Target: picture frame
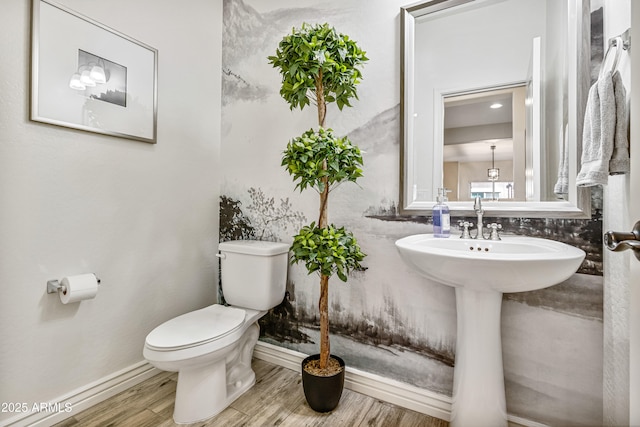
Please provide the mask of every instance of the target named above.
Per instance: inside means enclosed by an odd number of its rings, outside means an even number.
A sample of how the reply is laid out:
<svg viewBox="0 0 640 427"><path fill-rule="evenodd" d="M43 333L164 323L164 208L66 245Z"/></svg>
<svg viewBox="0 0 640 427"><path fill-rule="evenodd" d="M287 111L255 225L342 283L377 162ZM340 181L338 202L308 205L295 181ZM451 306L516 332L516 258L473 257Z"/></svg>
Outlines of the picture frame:
<svg viewBox="0 0 640 427"><path fill-rule="evenodd" d="M49 0L32 0L31 120L76 129L156 144L157 140L157 74L158 54L157 50L85 16Z"/></svg>

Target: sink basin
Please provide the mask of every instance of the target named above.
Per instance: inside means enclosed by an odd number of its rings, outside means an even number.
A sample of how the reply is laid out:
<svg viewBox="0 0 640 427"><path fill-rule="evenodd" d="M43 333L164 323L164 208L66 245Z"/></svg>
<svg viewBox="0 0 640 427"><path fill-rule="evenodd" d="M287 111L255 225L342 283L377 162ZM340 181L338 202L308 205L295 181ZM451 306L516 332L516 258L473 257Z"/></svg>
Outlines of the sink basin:
<svg viewBox="0 0 640 427"><path fill-rule="evenodd" d="M557 284L567 279L577 271L585 256L585 252L580 249L560 242L538 238L515 236L503 236L501 241L462 239L457 237L443 238L436 238L431 234L421 234L406 237L396 241L396 245L403 259L421 275L437 282L451 286L480 290L493 290L504 293L536 290Z"/></svg>
<svg viewBox="0 0 640 427"><path fill-rule="evenodd" d="M396 246L403 260L420 274L429 279L455 288L457 321L456 353L455 358L453 391L450 421L450 427L508 427L504 383L501 340L501 315L502 293L530 291L555 285L569 278L579 267L585 256L584 251L560 242L530 237L503 236L501 241L464 239L458 237L436 238L429 233L406 237L396 241Z"/></svg>

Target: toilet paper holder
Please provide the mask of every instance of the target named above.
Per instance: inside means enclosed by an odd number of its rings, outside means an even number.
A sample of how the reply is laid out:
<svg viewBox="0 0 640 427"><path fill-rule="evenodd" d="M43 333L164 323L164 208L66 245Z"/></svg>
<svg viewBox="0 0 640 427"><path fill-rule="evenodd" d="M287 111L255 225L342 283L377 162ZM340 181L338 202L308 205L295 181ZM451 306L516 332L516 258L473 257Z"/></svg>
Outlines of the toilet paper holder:
<svg viewBox="0 0 640 427"><path fill-rule="evenodd" d="M66 291L66 287L60 284L60 281L56 279L52 280L47 281L47 293L49 294L62 292L65 293ZM96 275L96 280L99 285L101 281Z"/></svg>

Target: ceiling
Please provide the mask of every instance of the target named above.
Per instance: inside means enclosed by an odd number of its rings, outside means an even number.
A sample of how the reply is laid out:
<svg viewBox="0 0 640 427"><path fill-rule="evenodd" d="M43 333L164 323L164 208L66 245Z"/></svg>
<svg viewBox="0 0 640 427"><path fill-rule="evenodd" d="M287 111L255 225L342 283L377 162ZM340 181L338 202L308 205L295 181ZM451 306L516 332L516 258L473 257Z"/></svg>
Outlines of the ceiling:
<svg viewBox="0 0 640 427"><path fill-rule="evenodd" d="M491 160L491 146L495 144L495 160L513 159L513 142L511 138L505 138L504 133L498 129L504 129L504 124L512 124L512 95L510 91L499 90L477 94L446 97L444 104L444 126L445 130L444 151L444 161L484 161ZM452 130L464 134L468 134L467 138L453 140L447 136ZM495 103L501 104L501 108L490 108Z"/></svg>
<svg viewBox="0 0 640 427"><path fill-rule="evenodd" d="M512 123L512 95L509 93L496 96L490 96L473 99L449 102L445 99L445 108L444 129L501 123ZM499 108L490 108L494 103L498 103L503 106Z"/></svg>

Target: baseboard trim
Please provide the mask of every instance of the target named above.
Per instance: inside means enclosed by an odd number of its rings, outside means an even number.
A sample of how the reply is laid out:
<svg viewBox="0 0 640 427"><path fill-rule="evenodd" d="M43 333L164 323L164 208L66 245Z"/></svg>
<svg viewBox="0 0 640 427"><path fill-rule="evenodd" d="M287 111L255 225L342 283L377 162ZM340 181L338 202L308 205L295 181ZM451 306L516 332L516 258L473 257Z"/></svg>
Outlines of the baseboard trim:
<svg viewBox="0 0 640 427"><path fill-rule="evenodd" d="M31 411L36 406L29 408L30 412L26 412L6 420L0 421L0 426L21 427L30 426L45 427L53 425L109 398L161 372L146 361L142 361L77 389L43 404L42 409L38 411Z"/></svg>
<svg viewBox="0 0 640 427"><path fill-rule="evenodd" d="M48 407L41 411L26 412L0 422L0 427L47 427L64 420L154 376L162 372L145 361L141 361L122 370L109 375L46 403ZM448 421L451 414L451 397L416 387L374 374L347 367L345 378L345 388L409 409ZM299 372L301 362L307 355L303 353L259 341L254 349L254 357L261 360ZM509 427L548 427L547 425L515 416L508 415ZM67 413L66 408L71 408Z"/></svg>
<svg viewBox="0 0 640 427"><path fill-rule="evenodd" d="M451 397L439 394L374 374L348 367L345 374L345 388L409 409L448 421L451 413ZM259 341L254 350L254 357L299 372L302 360L308 355L299 352Z"/></svg>
<svg viewBox="0 0 640 427"><path fill-rule="evenodd" d="M345 374L345 388L382 400L389 403L444 420L449 422L451 415L451 397L426 390L374 374L348 367ZM303 353L266 343L259 340L253 352L255 358L299 372L301 368L301 362L307 355ZM541 423L514 416L508 415L509 427L549 427Z"/></svg>

